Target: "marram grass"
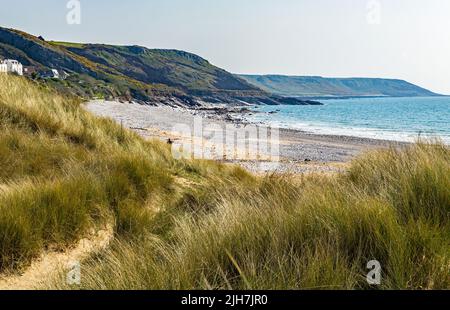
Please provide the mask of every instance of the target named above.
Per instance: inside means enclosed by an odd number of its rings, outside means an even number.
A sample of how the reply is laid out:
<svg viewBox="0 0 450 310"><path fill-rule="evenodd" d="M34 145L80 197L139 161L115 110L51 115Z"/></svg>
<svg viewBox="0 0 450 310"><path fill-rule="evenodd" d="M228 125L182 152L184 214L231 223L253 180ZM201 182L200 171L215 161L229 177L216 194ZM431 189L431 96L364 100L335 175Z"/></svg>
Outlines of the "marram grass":
<svg viewBox="0 0 450 310"><path fill-rule="evenodd" d="M386 149L365 154L352 162L347 172L331 176L253 176L240 168L204 161L180 161L172 159L168 146L157 142L147 142L109 120L96 118L85 112L79 102L56 95L20 78L0 76L0 271L9 272L26 267L29 262L48 247L63 249L82 237L86 231L106 221L114 221L115 239L108 249L82 263L81 286L67 286L64 275L46 281L45 288L70 289L374 289L366 281L366 263L371 260L379 260L382 268L382 280L379 289L450 289L450 150L439 142L422 142L399 149Z"/></svg>

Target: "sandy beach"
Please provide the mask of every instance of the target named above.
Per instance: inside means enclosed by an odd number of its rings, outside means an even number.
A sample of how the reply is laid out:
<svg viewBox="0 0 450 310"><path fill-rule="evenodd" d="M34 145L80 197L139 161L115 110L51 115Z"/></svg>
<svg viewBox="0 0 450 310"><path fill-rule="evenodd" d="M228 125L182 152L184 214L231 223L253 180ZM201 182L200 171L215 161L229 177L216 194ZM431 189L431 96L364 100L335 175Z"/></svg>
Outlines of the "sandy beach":
<svg viewBox="0 0 450 310"><path fill-rule="evenodd" d="M365 151L402 144L396 142L348 136L318 135L290 129L279 129L276 137L279 143L276 157L271 153L259 152L257 156L230 156L226 157L215 154L217 146L212 143L205 142L208 136L205 132L199 133L194 129L190 135L175 129L182 127L194 128L200 119L202 128L212 128L216 131L225 130L239 132L244 132L256 125L248 123L245 119L245 114L233 113L217 113L217 110L193 109L165 106L150 106L131 103L123 103L111 101L92 101L86 104L86 108L92 113L98 116L111 118L146 138L155 138L176 143L190 143L201 146L207 154L214 154L213 159L238 164L252 171L261 173L274 172L302 173L307 172L322 172L326 173L343 170L351 159ZM249 146L249 136L237 137L237 144ZM238 141L243 138L247 141ZM259 135L258 140L262 139Z"/></svg>

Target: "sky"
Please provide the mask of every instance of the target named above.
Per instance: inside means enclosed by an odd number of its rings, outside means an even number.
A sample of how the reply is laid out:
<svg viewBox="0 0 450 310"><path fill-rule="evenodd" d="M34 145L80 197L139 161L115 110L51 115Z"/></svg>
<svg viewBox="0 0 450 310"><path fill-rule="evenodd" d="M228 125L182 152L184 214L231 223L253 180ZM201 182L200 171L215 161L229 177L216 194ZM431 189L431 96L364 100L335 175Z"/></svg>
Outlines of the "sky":
<svg viewBox="0 0 450 310"><path fill-rule="evenodd" d="M145 46L151 48L165 48L185 50L200 55L216 65L234 73L262 74L308 75L332 77L372 77L404 79L436 92L450 94L450 0L184 0L72 0L81 4L80 24L67 23L67 17L71 10L67 8L68 0L0 0L0 26L19 29L51 40Z"/></svg>

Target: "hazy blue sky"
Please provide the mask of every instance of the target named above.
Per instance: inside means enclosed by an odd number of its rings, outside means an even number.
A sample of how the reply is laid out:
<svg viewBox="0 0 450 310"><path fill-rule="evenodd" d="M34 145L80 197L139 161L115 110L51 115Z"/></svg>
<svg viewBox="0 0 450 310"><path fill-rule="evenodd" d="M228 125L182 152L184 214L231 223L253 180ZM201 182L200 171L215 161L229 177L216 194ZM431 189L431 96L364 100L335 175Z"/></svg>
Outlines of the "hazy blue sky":
<svg viewBox="0 0 450 310"><path fill-rule="evenodd" d="M214 64L236 73L311 75L343 77L381 77L405 79L435 91L450 94L450 0L256 0L81 0L81 25L67 25L66 18L68 0L0 0L0 25L19 29L54 40L123 44L135 44L157 48L173 48L186 50L203 56Z"/></svg>

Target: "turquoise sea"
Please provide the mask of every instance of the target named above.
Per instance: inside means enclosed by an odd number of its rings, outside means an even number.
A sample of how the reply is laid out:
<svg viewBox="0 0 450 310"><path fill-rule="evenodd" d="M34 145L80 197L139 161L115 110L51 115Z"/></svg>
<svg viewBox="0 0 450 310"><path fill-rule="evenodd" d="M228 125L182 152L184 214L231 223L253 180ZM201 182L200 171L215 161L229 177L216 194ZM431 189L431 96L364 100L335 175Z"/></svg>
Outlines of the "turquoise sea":
<svg viewBox="0 0 450 310"><path fill-rule="evenodd" d="M262 122L274 127L298 129L307 132L320 134L341 135L353 136L400 141L413 141L419 137L440 137L446 144L450 144L450 97L414 97L412 98L364 98L321 100L324 106L265 106L255 107L255 111L262 112L251 115L249 119L255 122Z"/></svg>

